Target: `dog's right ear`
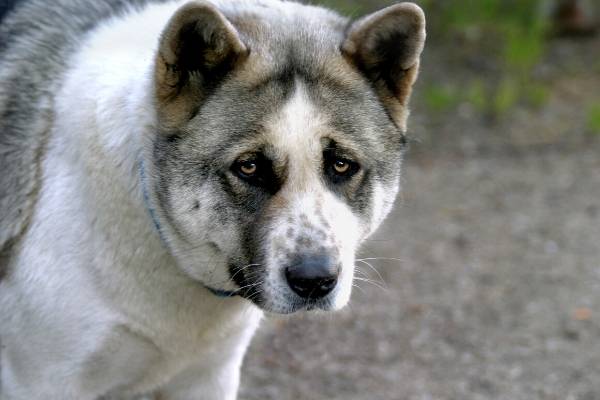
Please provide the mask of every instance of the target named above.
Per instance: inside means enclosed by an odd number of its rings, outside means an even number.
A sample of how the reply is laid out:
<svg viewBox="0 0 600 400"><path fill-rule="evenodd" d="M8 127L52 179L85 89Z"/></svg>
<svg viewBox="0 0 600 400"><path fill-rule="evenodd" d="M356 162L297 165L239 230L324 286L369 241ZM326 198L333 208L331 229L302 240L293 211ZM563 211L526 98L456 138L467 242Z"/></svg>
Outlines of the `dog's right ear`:
<svg viewBox="0 0 600 400"><path fill-rule="evenodd" d="M342 46L342 52L363 74L372 84L393 121L404 131L408 112L407 108L412 86L416 79L419 67L419 59L423 49L426 35L425 28L425 17L422 9L412 3L400 3L383 9L358 20L349 27L346 38Z"/></svg>
<svg viewBox="0 0 600 400"><path fill-rule="evenodd" d="M206 2L190 2L179 9L170 20L162 34L158 51L155 70L155 92L157 100L159 121L164 128L176 128L191 118L203 100L249 52L235 28L214 6Z"/></svg>

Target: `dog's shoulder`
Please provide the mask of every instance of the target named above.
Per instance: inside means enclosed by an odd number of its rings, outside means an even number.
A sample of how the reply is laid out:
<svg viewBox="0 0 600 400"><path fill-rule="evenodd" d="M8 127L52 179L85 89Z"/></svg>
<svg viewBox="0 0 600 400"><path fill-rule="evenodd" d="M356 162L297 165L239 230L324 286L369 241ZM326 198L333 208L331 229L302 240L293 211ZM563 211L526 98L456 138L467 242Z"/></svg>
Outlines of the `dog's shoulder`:
<svg viewBox="0 0 600 400"><path fill-rule="evenodd" d="M0 37L0 276L11 246L26 227L34 208L42 176L41 167L45 143L52 123L54 97L65 73L70 67L69 63L70 57L84 40L86 33L110 18L139 9L150 3L161 3L167 0L56 0L50 5L46 0L11 0L1 4Z"/></svg>

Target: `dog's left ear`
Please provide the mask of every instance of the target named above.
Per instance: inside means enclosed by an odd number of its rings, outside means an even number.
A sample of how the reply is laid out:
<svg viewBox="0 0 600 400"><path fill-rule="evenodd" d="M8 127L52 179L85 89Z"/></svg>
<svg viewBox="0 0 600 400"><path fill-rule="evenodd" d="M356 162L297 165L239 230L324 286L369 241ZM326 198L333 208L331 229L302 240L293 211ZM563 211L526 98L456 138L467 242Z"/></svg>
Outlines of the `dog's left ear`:
<svg viewBox="0 0 600 400"><path fill-rule="evenodd" d="M426 35L425 26L425 17L421 8L412 3L401 3L386 8L358 20L351 25L341 49L344 55L362 72L375 88L379 96L394 122L404 131L406 126L406 120L408 113L407 107L411 92L412 86L416 80L419 67L419 58L423 49Z"/></svg>
<svg viewBox="0 0 600 400"><path fill-rule="evenodd" d="M161 36L155 70L155 87L160 123L167 129L178 127L192 117L194 112L208 95L239 63L245 59L249 52L235 28L224 15L207 1L193 1L181 7L170 20Z"/></svg>

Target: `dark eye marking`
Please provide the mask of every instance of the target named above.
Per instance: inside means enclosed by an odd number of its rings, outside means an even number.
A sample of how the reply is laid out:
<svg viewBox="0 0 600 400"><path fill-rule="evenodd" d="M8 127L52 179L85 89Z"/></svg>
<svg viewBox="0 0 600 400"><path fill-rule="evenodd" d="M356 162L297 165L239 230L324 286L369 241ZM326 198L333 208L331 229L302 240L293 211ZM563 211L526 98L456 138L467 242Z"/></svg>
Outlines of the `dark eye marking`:
<svg viewBox="0 0 600 400"><path fill-rule="evenodd" d="M236 177L250 186L263 189L271 193L276 192L279 185L279 181L274 171L272 162L261 153L257 153L255 154L246 154L237 159L231 166L230 170Z"/></svg>
<svg viewBox="0 0 600 400"><path fill-rule="evenodd" d="M348 182L360 169L360 164L347 156L338 154L338 150L336 148L328 147L323 151L324 169L325 176L334 184L342 184Z"/></svg>

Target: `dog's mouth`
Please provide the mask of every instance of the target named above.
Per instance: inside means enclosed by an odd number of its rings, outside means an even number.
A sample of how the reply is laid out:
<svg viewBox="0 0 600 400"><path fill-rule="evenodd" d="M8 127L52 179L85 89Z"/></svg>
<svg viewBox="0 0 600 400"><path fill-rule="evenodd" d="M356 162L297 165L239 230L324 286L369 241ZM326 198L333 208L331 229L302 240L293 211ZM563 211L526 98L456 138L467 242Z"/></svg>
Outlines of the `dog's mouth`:
<svg viewBox="0 0 600 400"><path fill-rule="evenodd" d="M305 312L315 312L324 311L326 312L334 310L333 303L330 299L318 299L314 300L308 299L295 299L291 298L287 299L280 299L276 300L272 299L263 299L257 300L253 297L251 301L264 311L269 313L283 315Z"/></svg>
<svg viewBox="0 0 600 400"><path fill-rule="evenodd" d="M333 307L332 301L328 299L320 299L316 300L308 300L303 303L298 304L292 312L301 311L332 311Z"/></svg>
<svg viewBox="0 0 600 400"><path fill-rule="evenodd" d="M289 314L306 311L330 311L334 309L333 299L336 297L336 289L324 296L321 296L314 293L310 293L306 296L302 296L298 294L287 285L280 281L278 285L270 283L264 278L267 274L259 269L249 271L243 270L235 265L230 264L230 272L232 279L239 288L230 294L241 297L251 302L261 309L266 312L277 314Z"/></svg>

